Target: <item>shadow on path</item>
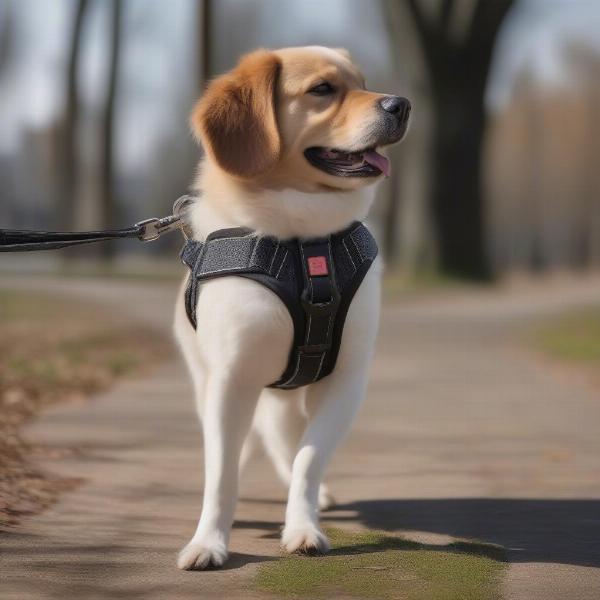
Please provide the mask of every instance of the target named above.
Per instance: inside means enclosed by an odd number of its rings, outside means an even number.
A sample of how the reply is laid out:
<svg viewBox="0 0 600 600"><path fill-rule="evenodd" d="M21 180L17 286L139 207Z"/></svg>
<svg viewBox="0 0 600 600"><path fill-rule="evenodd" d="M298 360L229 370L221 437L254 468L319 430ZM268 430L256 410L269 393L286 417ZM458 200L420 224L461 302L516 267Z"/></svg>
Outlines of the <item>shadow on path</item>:
<svg viewBox="0 0 600 600"><path fill-rule="evenodd" d="M576 499L572 500L468 498L458 499L388 500L364 500L336 506L330 513L326 513L326 520L331 523L358 520L369 529L386 531L411 530L443 534L459 538L467 538L502 546L506 549L506 559L510 562L546 562L595 567L600 567L600 500ZM336 511L355 511L355 516L336 516Z"/></svg>

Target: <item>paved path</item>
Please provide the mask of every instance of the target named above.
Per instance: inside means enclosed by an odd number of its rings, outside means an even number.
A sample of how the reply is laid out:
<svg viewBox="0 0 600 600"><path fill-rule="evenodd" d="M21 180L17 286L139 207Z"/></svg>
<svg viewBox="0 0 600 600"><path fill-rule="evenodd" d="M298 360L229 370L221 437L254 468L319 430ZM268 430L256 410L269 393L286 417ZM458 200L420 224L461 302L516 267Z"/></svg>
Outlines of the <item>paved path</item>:
<svg viewBox="0 0 600 600"><path fill-rule="evenodd" d="M600 594L600 397L537 363L513 347L513 332L529 321L571 306L584 305L600 298L599 280L504 292L473 291L427 300L410 300L386 307L368 401L351 436L336 456L328 480L341 505L327 516L327 524L401 531L433 542L446 543L449 536L476 538L508 547L510 568L503 588L507 600L596 600ZM232 541L233 558L222 572L181 573L174 566L176 553L192 534L201 503L201 444L186 373L175 351L173 360L145 378L127 381L84 406L62 406L48 413L30 430L30 437L59 447L67 443L85 447L83 453L48 465L55 471L84 481L47 511L0 535L0 597L4 600L141 598L145 599L255 598L247 583L260 562L278 555L278 532L284 512L284 492L262 460L256 462L245 480ZM175 289L167 284L126 284L71 280L57 281L4 279L0 285L52 289L114 305L123 319L136 318L167 332ZM127 300L143 289L145 301L131 312Z"/></svg>

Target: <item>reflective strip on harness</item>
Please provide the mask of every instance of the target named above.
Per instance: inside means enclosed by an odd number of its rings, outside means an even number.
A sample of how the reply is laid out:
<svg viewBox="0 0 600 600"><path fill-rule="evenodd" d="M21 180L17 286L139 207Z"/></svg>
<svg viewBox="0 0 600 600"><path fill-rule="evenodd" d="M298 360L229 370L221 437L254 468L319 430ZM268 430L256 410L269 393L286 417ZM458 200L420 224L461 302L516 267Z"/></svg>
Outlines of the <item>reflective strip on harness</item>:
<svg viewBox="0 0 600 600"><path fill-rule="evenodd" d="M297 239L280 241L269 237L256 235L251 230L240 228L221 230L212 233L205 242L188 240L181 253L182 260L191 270L185 296L186 311L191 324L196 327L196 309L201 282L221 276L236 275L255 280L275 292L288 309L294 324L294 338L286 369L281 378L269 387L291 389L312 383L332 372L338 355L346 314L353 297L378 252L376 242L366 227L360 223L354 223L345 230L325 238L310 240Z"/></svg>

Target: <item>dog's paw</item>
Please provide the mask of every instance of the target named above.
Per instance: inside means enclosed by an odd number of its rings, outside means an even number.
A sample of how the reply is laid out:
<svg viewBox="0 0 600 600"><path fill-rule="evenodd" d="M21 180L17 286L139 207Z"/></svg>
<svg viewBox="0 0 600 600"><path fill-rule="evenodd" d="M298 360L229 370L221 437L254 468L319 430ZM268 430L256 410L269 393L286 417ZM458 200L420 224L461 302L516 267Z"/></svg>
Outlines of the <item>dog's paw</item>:
<svg viewBox="0 0 600 600"><path fill-rule="evenodd" d="M286 552L291 553L297 552L307 554L322 554L327 553L330 549L330 544L327 538L317 527L311 526L296 528L286 527L283 532L281 540L282 547Z"/></svg>
<svg viewBox="0 0 600 600"><path fill-rule="evenodd" d="M178 568L184 570L202 570L212 568L219 568L224 564L228 557L228 553L225 545L217 543L212 545L190 542L187 546L182 549L178 556L177 563Z"/></svg>
<svg viewBox="0 0 600 600"><path fill-rule="evenodd" d="M321 484L319 488L319 494L318 501L319 509L323 511L330 509L334 507L336 503L335 499L329 491L329 490L325 484Z"/></svg>

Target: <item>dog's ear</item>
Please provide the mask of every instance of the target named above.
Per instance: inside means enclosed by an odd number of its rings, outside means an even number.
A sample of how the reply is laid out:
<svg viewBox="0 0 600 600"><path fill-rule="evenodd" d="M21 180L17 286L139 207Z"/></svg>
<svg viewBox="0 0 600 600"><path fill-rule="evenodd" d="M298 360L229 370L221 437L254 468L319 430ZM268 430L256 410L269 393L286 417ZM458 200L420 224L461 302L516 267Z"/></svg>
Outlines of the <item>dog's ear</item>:
<svg viewBox="0 0 600 600"><path fill-rule="evenodd" d="M192 128L209 155L228 173L243 178L249 178L265 172L278 161L281 151L281 144L276 115L276 94L278 77L281 67L280 59L273 53L263 49L244 56L234 70L212 81L192 112L191 119Z"/></svg>

